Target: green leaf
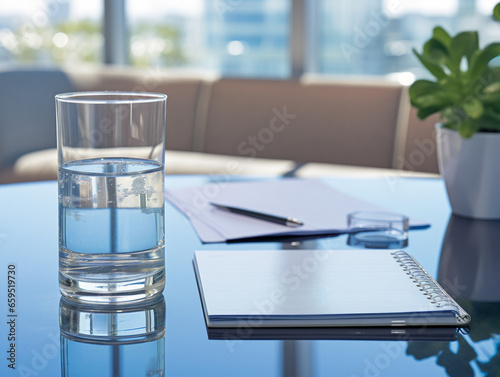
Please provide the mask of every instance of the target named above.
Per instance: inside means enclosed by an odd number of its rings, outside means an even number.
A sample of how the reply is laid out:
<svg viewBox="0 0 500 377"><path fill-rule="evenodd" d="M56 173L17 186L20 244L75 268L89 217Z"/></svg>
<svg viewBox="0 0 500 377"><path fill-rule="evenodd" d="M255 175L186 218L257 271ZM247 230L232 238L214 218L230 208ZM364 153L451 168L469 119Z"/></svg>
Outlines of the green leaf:
<svg viewBox="0 0 500 377"><path fill-rule="evenodd" d="M463 138L469 138L473 136L479 129L479 123L472 120L473 119L466 118L459 124L458 129L458 130L460 134Z"/></svg>
<svg viewBox="0 0 500 377"><path fill-rule="evenodd" d="M443 80L439 80L439 85L449 91L455 93L453 94L462 93L465 84L463 79L461 78L454 77L450 76L446 76Z"/></svg>
<svg viewBox="0 0 500 377"><path fill-rule="evenodd" d="M478 97L484 104L491 105L500 104L500 92L494 92L492 93L481 93Z"/></svg>
<svg viewBox="0 0 500 377"><path fill-rule="evenodd" d="M420 109L431 107L437 107L442 108L461 102L461 98L458 92L454 90L449 90L444 86L442 84L427 80L417 80L410 86L409 93L412 105Z"/></svg>
<svg viewBox="0 0 500 377"><path fill-rule="evenodd" d="M496 129L500 129L500 114L492 109L491 108L487 108L486 110L485 108L485 115L484 120L494 122L495 126Z"/></svg>
<svg viewBox="0 0 500 377"><path fill-rule="evenodd" d="M500 55L500 43L491 43L482 50L478 50L471 56L468 75L470 80L475 80L484 73L484 72L488 67L489 62L496 57Z"/></svg>
<svg viewBox="0 0 500 377"><path fill-rule="evenodd" d="M460 68L460 63L465 55L470 66L471 60L473 53L479 49L478 34L476 31L472 32L462 32L458 34L451 40L450 47L450 62L451 64L450 69L455 72L458 72Z"/></svg>
<svg viewBox="0 0 500 377"><path fill-rule="evenodd" d="M465 90L463 93L468 96L476 96L480 99L482 99L483 95L489 94L495 91L495 84L485 92L484 90L491 85L496 83L500 83L500 67L487 67L485 71L478 77L476 81L469 81L466 87L462 86Z"/></svg>
<svg viewBox="0 0 500 377"><path fill-rule="evenodd" d="M419 96L428 94L438 90L442 90L440 84L432 81L426 80L417 80L410 86L409 91L410 97L415 97L415 98Z"/></svg>
<svg viewBox="0 0 500 377"><path fill-rule="evenodd" d="M452 129L458 131L458 124L451 122L446 122L448 123L443 123L443 126L449 129Z"/></svg>
<svg viewBox="0 0 500 377"><path fill-rule="evenodd" d="M448 76L443 79L439 80L439 85L449 91L453 91L457 92L461 90L464 84L463 79L451 76Z"/></svg>
<svg viewBox="0 0 500 377"><path fill-rule="evenodd" d="M497 67L489 67L486 69L481 77L483 83L487 83L500 82L500 66L495 66Z"/></svg>
<svg viewBox="0 0 500 377"><path fill-rule="evenodd" d="M443 110L442 112L442 116L446 123L445 124L450 128L458 130L459 125L462 123L463 119L467 118L467 113L466 115L462 107L458 106L453 106L455 107L449 107Z"/></svg>
<svg viewBox="0 0 500 377"><path fill-rule="evenodd" d="M485 111L484 115L480 120L481 124L480 125L480 130L485 131L493 131L497 132L500 131L500 113L497 112L492 109L487 108Z"/></svg>
<svg viewBox="0 0 500 377"><path fill-rule="evenodd" d="M429 94L419 96L411 99L414 106L420 109L424 108L433 107L438 107L443 108L449 106L454 105L456 99L448 93L443 91L436 91Z"/></svg>
<svg viewBox="0 0 500 377"><path fill-rule="evenodd" d="M451 42L452 39L450 35L441 27L435 27L433 31L433 38L439 41L444 46L448 49L449 49Z"/></svg>
<svg viewBox="0 0 500 377"><path fill-rule="evenodd" d="M465 100L463 106L465 113L473 119L478 119L482 116L484 112L484 108L482 103L478 98L474 97L470 97Z"/></svg>
<svg viewBox="0 0 500 377"><path fill-rule="evenodd" d="M500 3L497 3L494 8L493 11L493 15L494 19L497 19L495 20L500 21Z"/></svg>
<svg viewBox="0 0 500 377"><path fill-rule="evenodd" d="M428 69L430 73L434 75L436 78L441 79L445 78L447 75L442 67L432 59L426 56L419 54L414 48L413 50L414 54L415 54L422 64Z"/></svg>
<svg viewBox="0 0 500 377"><path fill-rule="evenodd" d="M483 88L483 93L488 94L490 94L495 93L500 91L500 82L493 82L493 83L488 85Z"/></svg>
<svg viewBox="0 0 500 377"><path fill-rule="evenodd" d="M449 108L445 108L442 112L442 114L441 114L444 119L448 119L455 115L455 113L452 107L447 107Z"/></svg>
<svg viewBox="0 0 500 377"><path fill-rule="evenodd" d="M440 112L442 109L442 107L431 107L427 108L419 109L417 113L418 118L422 120L426 119L429 116L436 113Z"/></svg>
<svg viewBox="0 0 500 377"><path fill-rule="evenodd" d="M423 54L436 61L438 64L443 65L448 61L449 57L448 51L446 47L437 39L432 38L427 42L425 44L423 50Z"/></svg>

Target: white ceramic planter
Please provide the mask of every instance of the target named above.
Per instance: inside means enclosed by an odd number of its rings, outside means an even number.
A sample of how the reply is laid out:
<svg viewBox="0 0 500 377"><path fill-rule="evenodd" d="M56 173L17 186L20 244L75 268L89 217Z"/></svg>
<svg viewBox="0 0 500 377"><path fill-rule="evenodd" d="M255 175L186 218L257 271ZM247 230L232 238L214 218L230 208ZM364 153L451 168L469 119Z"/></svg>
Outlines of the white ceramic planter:
<svg viewBox="0 0 500 377"><path fill-rule="evenodd" d="M439 169L445 181L448 197L454 214L477 219L500 219L500 133L478 133L469 139L462 139L457 131L448 129L436 124Z"/></svg>

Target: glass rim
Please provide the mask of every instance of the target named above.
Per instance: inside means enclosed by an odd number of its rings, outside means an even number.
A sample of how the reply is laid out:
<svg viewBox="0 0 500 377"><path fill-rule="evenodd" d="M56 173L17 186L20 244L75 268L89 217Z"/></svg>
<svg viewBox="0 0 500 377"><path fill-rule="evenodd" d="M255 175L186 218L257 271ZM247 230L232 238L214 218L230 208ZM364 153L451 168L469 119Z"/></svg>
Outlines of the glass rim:
<svg viewBox="0 0 500 377"><path fill-rule="evenodd" d="M406 223L409 219L408 217L402 214L394 212L386 211L357 211L348 214L348 217L352 219L366 221L382 221L397 222L401 221Z"/></svg>
<svg viewBox="0 0 500 377"><path fill-rule="evenodd" d="M119 91L118 91L83 91L79 92L74 92L62 93L55 95L56 102L73 103L100 104L138 103L148 103L161 102L167 100L167 95L162 93L150 92Z"/></svg>

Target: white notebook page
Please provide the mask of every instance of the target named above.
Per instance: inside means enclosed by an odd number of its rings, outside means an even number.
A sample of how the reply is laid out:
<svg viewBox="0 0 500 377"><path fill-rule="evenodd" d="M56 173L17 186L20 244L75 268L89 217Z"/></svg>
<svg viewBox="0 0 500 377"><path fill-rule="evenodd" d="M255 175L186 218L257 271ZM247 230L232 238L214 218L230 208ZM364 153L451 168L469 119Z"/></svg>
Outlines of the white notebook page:
<svg viewBox="0 0 500 377"><path fill-rule="evenodd" d="M438 310L422 293L401 267L389 250L233 250L219 251L205 250L196 252L195 258L199 275L201 279L204 299L209 316L249 316L253 315L290 316L311 316L374 313L395 313L424 312Z"/></svg>

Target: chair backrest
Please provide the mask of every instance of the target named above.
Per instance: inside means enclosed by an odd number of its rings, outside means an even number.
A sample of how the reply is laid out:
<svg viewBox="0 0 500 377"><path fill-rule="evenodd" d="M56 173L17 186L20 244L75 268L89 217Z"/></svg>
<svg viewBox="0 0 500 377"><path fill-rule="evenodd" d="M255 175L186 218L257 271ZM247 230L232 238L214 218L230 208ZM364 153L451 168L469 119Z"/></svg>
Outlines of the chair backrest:
<svg viewBox="0 0 500 377"><path fill-rule="evenodd" d="M395 134L401 89L399 85L348 84L344 82L330 83L291 81L223 79L213 83L205 133L204 152L267 158L290 159L302 162L321 162L389 168L392 164Z"/></svg>
<svg viewBox="0 0 500 377"><path fill-rule="evenodd" d="M54 96L59 93L74 91L73 86L69 79L62 71L54 69L12 69L10 70L0 70L0 167L11 166L17 158L26 153L38 150L56 147L56 142L55 103Z"/></svg>

